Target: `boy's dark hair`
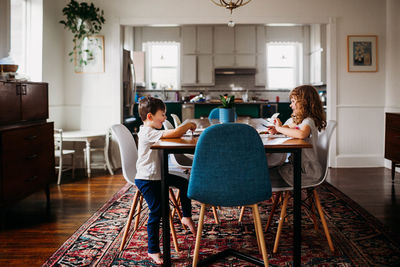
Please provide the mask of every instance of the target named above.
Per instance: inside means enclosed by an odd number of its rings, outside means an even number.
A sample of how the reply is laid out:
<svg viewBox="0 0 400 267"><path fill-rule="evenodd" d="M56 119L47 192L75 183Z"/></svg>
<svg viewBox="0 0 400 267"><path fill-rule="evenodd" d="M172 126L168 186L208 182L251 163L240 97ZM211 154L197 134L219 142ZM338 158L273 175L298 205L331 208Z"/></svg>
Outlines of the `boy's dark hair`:
<svg viewBox="0 0 400 267"><path fill-rule="evenodd" d="M147 118L147 114L150 113L154 115L155 115L158 110L166 111L166 107L163 101L157 98L151 97L143 97L139 102L138 112L139 112L140 117L144 122Z"/></svg>

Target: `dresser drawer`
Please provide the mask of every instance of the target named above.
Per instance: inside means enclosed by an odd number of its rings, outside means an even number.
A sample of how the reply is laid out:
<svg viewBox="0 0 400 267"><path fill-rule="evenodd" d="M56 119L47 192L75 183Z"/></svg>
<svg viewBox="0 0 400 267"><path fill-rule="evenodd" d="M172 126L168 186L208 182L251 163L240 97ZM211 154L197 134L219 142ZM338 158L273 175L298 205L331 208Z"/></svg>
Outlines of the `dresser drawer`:
<svg viewBox="0 0 400 267"><path fill-rule="evenodd" d="M43 124L43 125L27 127L22 129L18 129L6 131L2 133L1 142L2 148L2 152L7 154L10 153L16 153L27 148L32 149L37 148L43 145L47 145L54 140L53 137L53 128L52 124Z"/></svg>
<svg viewBox="0 0 400 267"><path fill-rule="evenodd" d="M399 130L395 129L388 129L386 130L385 139L385 158L398 162L400 162L400 128Z"/></svg>
<svg viewBox="0 0 400 267"><path fill-rule="evenodd" d="M3 166L8 166L2 171L5 178L2 182L3 194L4 199L11 200L18 199L38 190L50 182L52 175L52 160L53 154L47 149L43 149L34 157L26 158L19 160L13 160L9 158L3 160Z"/></svg>

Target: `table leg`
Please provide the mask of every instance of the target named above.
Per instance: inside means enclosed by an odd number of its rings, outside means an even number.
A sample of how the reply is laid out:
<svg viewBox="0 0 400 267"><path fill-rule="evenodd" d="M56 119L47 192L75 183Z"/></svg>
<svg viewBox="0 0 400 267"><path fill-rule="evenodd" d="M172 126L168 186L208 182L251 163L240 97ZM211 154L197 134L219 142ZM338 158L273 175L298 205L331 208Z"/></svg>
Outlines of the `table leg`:
<svg viewBox="0 0 400 267"><path fill-rule="evenodd" d="M91 155L90 151L91 147L90 145L90 141L86 141L86 155L87 163L86 161L87 165L87 175L89 179L91 176L91 170L90 166L91 162Z"/></svg>
<svg viewBox="0 0 400 267"><path fill-rule="evenodd" d="M301 266L301 149L297 149L294 153L294 230L293 237L294 235L293 252L293 260L294 266Z"/></svg>
<svg viewBox="0 0 400 267"><path fill-rule="evenodd" d="M161 184L162 215L163 249L163 266L171 266L170 243L170 239L169 216L169 188L166 180L168 173L168 152L165 150L163 150L163 156Z"/></svg>
<svg viewBox="0 0 400 267"><path fill-rule="evenodd" d="M104 150L104 156L106 164L108 170L111 175L114 175L114 172L113 172L109 158L109 142L107 138Z"/></svg>

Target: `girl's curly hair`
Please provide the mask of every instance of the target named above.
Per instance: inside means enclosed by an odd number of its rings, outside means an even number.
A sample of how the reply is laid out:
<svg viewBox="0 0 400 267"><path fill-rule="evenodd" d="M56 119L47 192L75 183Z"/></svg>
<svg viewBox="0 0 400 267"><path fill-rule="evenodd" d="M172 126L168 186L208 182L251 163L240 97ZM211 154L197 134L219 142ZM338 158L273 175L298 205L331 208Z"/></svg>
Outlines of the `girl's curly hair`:
<svg viewBox="0 0 400 267"><path fill-rule="evenodd" d="M296 114L292 114L293 121L297 124L300 124L305 118L309 117L313 119L315 124L319 132L326 127L326 120L324 111L322 105L322 103L316 89L310 85L303 85L297 87L292 90L289 97L295 99L298 104Z"/></svg>

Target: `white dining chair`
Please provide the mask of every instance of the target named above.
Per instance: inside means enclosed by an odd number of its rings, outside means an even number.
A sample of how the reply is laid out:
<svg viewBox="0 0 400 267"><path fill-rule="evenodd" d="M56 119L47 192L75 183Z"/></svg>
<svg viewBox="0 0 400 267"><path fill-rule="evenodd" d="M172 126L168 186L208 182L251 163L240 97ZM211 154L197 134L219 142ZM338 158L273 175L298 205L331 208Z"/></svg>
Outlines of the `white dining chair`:
<svg viewBox="0 0 400 267"><path fill-rule="evenodd" d="M124 125L120 124L116 124L111 127L112 132L116 139L118 143L121 157L122 169L123 176L128 183L134 185L134 182L137 171L136 166L136 162L138 158L138 152L136 144L132 134ZM126 225L125 231L122 240L120 247L120 251L124 248L126 241L127 236L133 216L136 213L135 227L134 230L138 229L139 220L142 209L143 196L138 189L136 191L131 208ZM179 252L178 243L174 226L173 225L172 216L170 216L170 227L174 245L176 251ZM171 196L174 207L178 214L181 214L175 198ZM138 206L137 212L135 211Z"/></svg>
<svg viewBox="0 0 400 267"><path fill-rule="evenodd" d="M336 126L336 121L331 120L328 121L326 129L318 134L318 139L317 146L318 160L323 170L323 173L318 181L312 184L302 184L302 189L307 191L307 199L311 202L307 205L311 210L312 220L314 224L314 228L318 230L316 215L314 205L317 209L330 250L333 252L334 248L328 228L318 194L316 188L326 180L328 172L329 147L331 138ZM270 225L277 206L279 202L279 198L283 195L283 201L274 246L273 253L277 252L281 233L284 220L286 216L286 209L290 194L293 190L293 187L289 185L281 178L276 171L275 175L271 175L272 192L275 192L275 198L265 229L266 233Z"/></svg>
<svg viewBox="0 0 400 267"><path fill-rule="evenodd" d="M180 124L181 126L181 121L179 117L175 114L170 114L173 119L175 127L176 129Z"/></svg>
<svg viewBox="0 0 400 267"><path fill-rule="evenodd" d="M56 159L58 159L58 166L55 166L56 170L58 170L58 175L57 184L59 185L61 184L61 180L62 172L69 171L67 170L72 170L72 178L76 177L75 176L75 159L74 154L75 156L75 150L68 149L64 149L63 144L63 130L61 129L54 129L54 133L55 149L54 154ZM68 167L64 161L66 156L70 157L71 163Z"/></svg>

